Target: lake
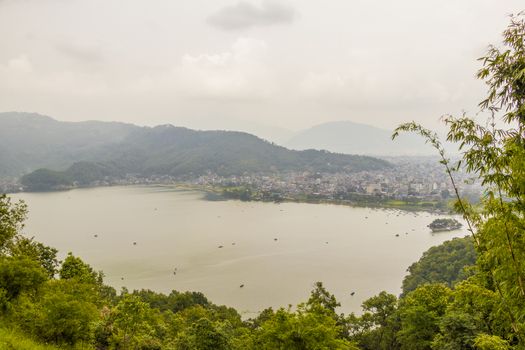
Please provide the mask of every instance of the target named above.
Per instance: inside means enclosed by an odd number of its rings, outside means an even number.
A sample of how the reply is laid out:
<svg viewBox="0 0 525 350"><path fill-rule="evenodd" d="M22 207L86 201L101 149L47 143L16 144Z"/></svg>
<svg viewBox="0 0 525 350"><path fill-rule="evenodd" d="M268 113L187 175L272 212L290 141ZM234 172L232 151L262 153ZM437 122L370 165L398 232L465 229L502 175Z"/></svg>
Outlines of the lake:
<svg viewBox="0 0 525 350"><path fill-rule="evenodd" d="M120 290L123 285L131 290L144 288L167 293L173 289L203 292L212 302L235 307L247 318L267 307L285 306L307 300L314 283L320 280L342 305L339 312L360 312L362 301L384 290L397 295L408 266L419 258L425 250L452 238L467 235L466 229L432 234L426 226L440 215L323 204L240 202L236 201L206 201L202 192L178 190L174 187L152 186L128 186L124 187L105 187L46 193L21 193L10 195L15 199L24 199L29 207L29 217L24 232L41 242L59 249L61 258L71 251L97 269L104 270L106 283Z"/></svg>

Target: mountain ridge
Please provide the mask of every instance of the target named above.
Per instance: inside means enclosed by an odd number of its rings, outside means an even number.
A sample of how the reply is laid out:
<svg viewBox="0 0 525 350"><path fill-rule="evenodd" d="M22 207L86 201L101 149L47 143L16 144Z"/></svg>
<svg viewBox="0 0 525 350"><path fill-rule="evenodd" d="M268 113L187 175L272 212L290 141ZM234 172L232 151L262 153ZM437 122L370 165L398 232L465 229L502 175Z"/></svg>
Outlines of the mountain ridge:
<svg viewBox="0 0 525 350"><path fill-rule="evenodd" d="M319 124L299 132L286 142L284 145L292 149L300 150L309 148L316 149L322 149L334 152L348 154L360 154L374 156L400 156L404 155L411 156L429 155L434 154L430 146L426 145L424 141L416 135L402 135L394 141L391 138L392 131L361 123L357 123L347 120L336 121Z"/></svg>
<svg viewBox="0 0 525 350"><path fill-rule="evenodd" d="M143 176L168 175L176 177L193 176L210 173L226 176L248 173L262 173L294 171L331 172L374 170L391 166L388 162L367 156L347 155L315 150L296 151L279 146L244 132L224 131L200 131L169 125L147 127L115 122L62 122L35 114L13 113L0 113L0 176L21 176L42 168L37 179L58 177L71 182L83 177L84 182L93 181L106 176L124 176L131 173Z"/></svg>

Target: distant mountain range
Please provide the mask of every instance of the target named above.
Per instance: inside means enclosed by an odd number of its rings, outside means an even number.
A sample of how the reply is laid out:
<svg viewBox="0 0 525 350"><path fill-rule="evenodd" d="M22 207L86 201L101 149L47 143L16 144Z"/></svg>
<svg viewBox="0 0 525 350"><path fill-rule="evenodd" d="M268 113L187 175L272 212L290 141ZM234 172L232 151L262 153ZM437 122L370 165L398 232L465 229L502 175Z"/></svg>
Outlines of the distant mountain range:
<svg viewBox="0 0 525 350"><path fill-rule="evenodd" d="M225 175L262 172L302 171L306 170L330 172L380 169L391 166L388 162L371 157L339 154L316 150L294 151L268 142L247 133L227 131L197 131L170 125L143 127L122 123L90 121L84 122L62 122L42 115L23 113L0 113L0 176L18 176L32 172L40 168L45 168L26 178L35 181L72 181L89 182L108 176L123 176L128 173L143 176L157 175L186 176L195 176L209 172Z"/></svg>
<svg viewBox="0 0 525 350"><path fill-rule="evenodd" d="M358 154L379 156L422 155L431 155L435 154L432 148L423 141L419 136L415 135L404 134L394 141L391 138L392 131L371 126L347 121L338 121L321 124L296 134L288 141L284 145L289 148L298 150L309 149L327 150L333 152L349 154Z"/></svg>

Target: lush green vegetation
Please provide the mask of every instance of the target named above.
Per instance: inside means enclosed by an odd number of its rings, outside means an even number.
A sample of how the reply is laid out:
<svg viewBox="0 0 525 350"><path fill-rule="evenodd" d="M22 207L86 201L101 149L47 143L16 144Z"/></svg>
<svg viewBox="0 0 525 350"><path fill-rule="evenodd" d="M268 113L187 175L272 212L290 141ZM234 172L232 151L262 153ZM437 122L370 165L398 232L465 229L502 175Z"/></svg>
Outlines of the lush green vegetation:
<svg viewBox="0 0 525 350"><path fill-rule="evenodd" d="M434 232L445 231L447 231L461 228L462 224L456 220L455 219L447 218L439 218L434 220L427 226Z"/></svg>
<svg viewBox="0 0 525 350"><path fill-rule="evenodd" d="M11 328L7 326L0 326L0 350L58 350L59 348L53 345L47 345L41 344L30 338L26 335L21 332Z"/></svg>
<svg viewBox="0 0 525 350"><path fill-rule="evenodd" d="M210 200L231 199L237 199L243 201L289 202L316 203L325 203L356 206L385 208L400 209L410 211L435 211L448 212L452 211L449 200L428 200L416 198L408 198L404 200L394 199L388 196L376 196L358 193L346 193L335 198L329 197L319 194L302 193L292 196L288 196L279 192L259 190L256 188L248 186L216 186L214 189L206 188L207 193L206 198ZM203 188L195 187L198 191Z"/></svg>
<svg viewBox="0 0 525 350"><path fill-rule="evenodd" d="M34 191L41 191L67 189L76 186L88 186L96 181L101 181L107 178L114 177L120 177L120 173L116 168L106 164L90 162L79 162L74 164L65 171L55 171L47 169L38 169L28 174L24 175L21 179L21 183L27 190Z"/></svg>
<svg viewBox="0 0 525 350"><path fill-rule="evenodd" d="M441 245L433 247L426 251L419 260L411 265L408 269L409 274L404 278L402 286L404 296L421 285L429 283L442 283L451 288L459 282L464 280L469 276L474 274L474 268L477 256L472 238L469 236L462 238L456 238Z"/></svg>

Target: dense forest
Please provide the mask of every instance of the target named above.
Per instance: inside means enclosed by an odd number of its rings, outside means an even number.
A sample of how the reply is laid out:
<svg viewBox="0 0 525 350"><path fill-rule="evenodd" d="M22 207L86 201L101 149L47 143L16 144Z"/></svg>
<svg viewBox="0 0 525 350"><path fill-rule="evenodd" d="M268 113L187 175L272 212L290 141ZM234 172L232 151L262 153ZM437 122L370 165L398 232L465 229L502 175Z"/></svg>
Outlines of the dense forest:
<svg viewBox="0 0 525 350"><path fill-rule="evenodd" d="M12 203L7 196L0 196L0 346L9 349L55 349L59 346L80 349L352 349L461 349L500 350L525 348L525 119L525 15L513 16L504 36L504 48L490 47L477 76L486 82L489 90L486 99L480 103L482 111L502 116L504 130L493 119L481 124L466 116L444 119L449 128L448 138L460 144L465 168L483 181L486 191L480 203L474 207L458 194L455 208L465 218L471 237L449 242L424 254L420 261L411 266L400 297L383 292L363 302L363 314L342 315L337 313L338 301L320 282L315 285L308 300L294 308L266 309L253 319L243 321L236 310L211 303L202 294L173 292L165 295L146 290L117 292L103 283L103 274L94 270L79 258L70 254L60 263L55 249L20 235L28 209L22 203ZM398 128L396 132L409 131L421 134L443 156L441 161L452 182L459 165L448 160L436 134L415 123L409 123Z"/></svg>

